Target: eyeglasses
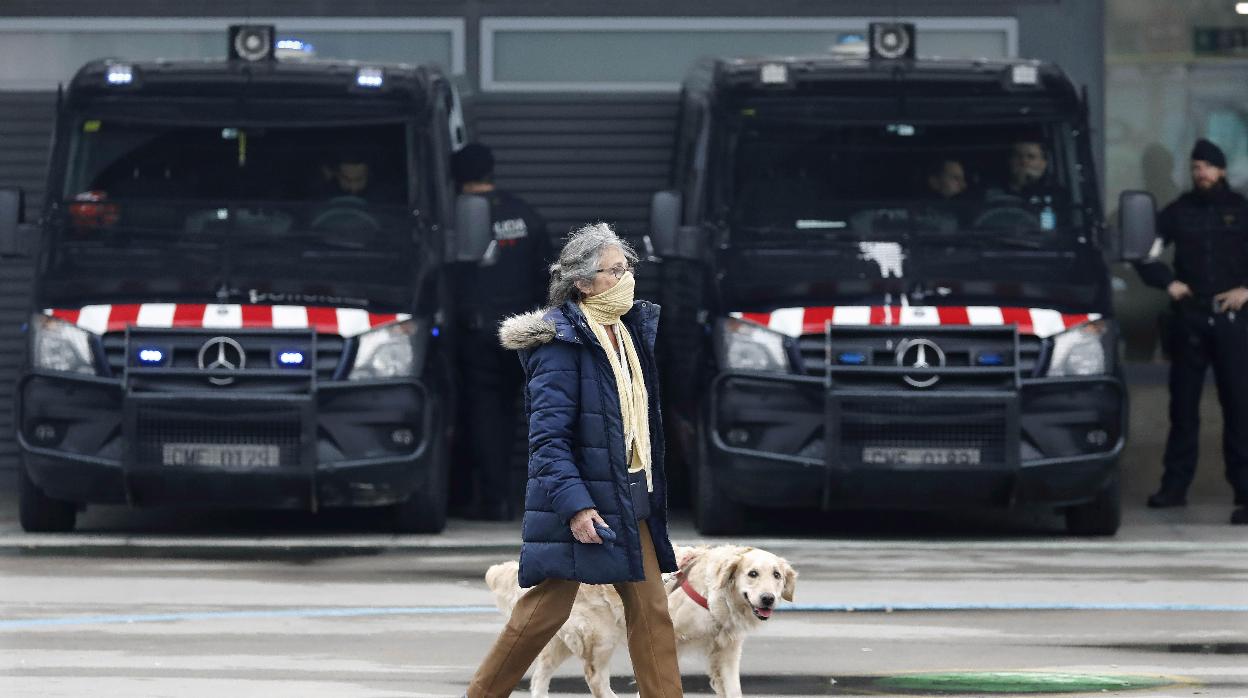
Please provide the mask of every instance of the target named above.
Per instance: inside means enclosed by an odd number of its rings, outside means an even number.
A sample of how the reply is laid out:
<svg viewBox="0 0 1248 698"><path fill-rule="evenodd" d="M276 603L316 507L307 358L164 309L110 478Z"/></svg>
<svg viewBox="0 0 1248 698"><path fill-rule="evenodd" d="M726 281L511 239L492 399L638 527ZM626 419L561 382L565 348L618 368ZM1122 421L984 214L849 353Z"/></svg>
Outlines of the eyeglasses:
<svg viewBox="0 0 1248 698"><path fill-rule="evenodd" d="M636 265L631 263L626 266L621 265L617 265L610 268L595 269L595 273L609 273L619 280L627 273L635 271Z"/></svg>

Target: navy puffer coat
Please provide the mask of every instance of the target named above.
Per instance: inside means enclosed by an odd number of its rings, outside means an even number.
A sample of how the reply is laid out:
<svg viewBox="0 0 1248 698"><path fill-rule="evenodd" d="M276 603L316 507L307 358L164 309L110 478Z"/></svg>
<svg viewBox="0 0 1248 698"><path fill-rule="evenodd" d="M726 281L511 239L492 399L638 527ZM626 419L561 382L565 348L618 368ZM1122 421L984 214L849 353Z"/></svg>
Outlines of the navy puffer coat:
<svg viewBox="0 0 1248 698"><path fill-rule="evenodd" d="M623 429L618 392L606 352L597 341L578 307L571 302L560 306L509 318L499 330L503 347L518 351L527 376L526 401L529 429L529 460L519 573L520 587L530 587L549 577L599 584L644 580L644 575L638 528L628 490ZM635 343L648 392L654 490L650 493L651 515L647 520L661 572L672 572L678 569L668 534L663 436L654 350L660 307L647 301L638 301L622 319ZM578 543L568 527L571 517L585 508L595 508L617 535L615 545Z"/></svg>

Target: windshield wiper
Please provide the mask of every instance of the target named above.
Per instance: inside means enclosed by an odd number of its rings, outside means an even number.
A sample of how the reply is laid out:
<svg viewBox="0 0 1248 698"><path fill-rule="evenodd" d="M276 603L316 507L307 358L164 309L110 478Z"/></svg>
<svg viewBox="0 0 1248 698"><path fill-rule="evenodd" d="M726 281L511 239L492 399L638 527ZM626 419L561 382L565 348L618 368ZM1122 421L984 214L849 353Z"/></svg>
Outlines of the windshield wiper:
<svg viewBox="0 0 1248 698"><path fill-rule="evenodd" d="M938 244L973 244L981 248L989 248L998 246L1017 249L1050 250L1055 248L1044 240L1025 236L988 232L959 231L954 233L947 233L935 234L930 232L911 236L911 242Z"/></svg>

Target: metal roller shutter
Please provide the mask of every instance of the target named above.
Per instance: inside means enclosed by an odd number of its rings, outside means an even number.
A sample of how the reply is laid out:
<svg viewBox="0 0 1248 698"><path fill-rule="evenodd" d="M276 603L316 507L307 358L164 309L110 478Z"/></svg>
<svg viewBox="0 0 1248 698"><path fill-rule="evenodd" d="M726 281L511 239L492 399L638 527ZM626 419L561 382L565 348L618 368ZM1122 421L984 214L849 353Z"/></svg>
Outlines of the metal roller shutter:
<svg viewBox="0 0 1248 698"><path fill-rule="evenodd" d="M26 192L26 219L33 222L40 214L45 192L47 159L54 113L55 94L50 92L0 92L0 186L21 186ZM17 373L24 354L25 337L21 330L29 308L32 273L31 260L2 259L0 263L0 471L12 470L16 465L16 447L13 441L13 395ZM9 487L9 478L5 477L0 486Z"/></svg>
<svg viewBox="0 0 1248 698"><path fill-rule="evenodd" d="M497 185L526 199L546 218L550 232L558 239L586 222L608 221L645 256L641 238L647 233L651 194L666 187L673 146L678 100L675 94L595 95L506 94L474 96L468 108L475 138L495 151ZM643 264L638 274L638 297L658 299L658 268Z"/></svg>

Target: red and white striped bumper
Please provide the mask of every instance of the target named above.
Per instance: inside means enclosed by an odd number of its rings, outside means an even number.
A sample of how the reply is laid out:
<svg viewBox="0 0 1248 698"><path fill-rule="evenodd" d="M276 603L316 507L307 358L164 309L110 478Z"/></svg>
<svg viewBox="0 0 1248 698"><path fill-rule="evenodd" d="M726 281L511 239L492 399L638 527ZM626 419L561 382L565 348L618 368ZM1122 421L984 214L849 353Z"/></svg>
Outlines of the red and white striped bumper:
<svg viewBox="0 0 1248 698"><path fill-rule="evenodd" d="M352 337L384 324L410 319L411 315L402 313L373 313L360 309L317 306L230 304L191 304L146 303L142 304L88 305L78 309L44 309L44 314L66 321L95 334L122 331L129 326L143 328L210 328L223 330L245 328L270 329L313 329L319 333Z"/></svg>
<svg viewBox="0 0 1248 698"><path fill-rule="evenodd" d="M783 308L766 313L734 312L731 316L754 322L786 335L795 336L824 333L826 323L841 326L1017 326L1020 333L1044 338L1055 335L1077 326L1101 318L1099 314L1065 314L1051 309L991 306L833 306L835 307Z"/></svg>

